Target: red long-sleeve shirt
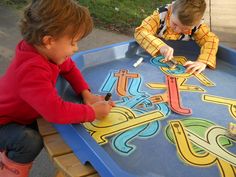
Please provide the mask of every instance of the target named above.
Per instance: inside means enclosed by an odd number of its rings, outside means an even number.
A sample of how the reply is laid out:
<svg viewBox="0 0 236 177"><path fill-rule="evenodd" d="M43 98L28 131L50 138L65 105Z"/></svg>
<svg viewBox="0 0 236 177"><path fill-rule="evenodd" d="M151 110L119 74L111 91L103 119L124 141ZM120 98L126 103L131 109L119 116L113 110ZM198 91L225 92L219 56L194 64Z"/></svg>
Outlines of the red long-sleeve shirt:
<svg viewBox="0 0 236 177"><path fill-rule="evenodd" d="M82 75L73 62L70 57L62 65L57 65L47 60L37 52L35 48L27 43L23 40L17 45L15 56L5 74L0 79L0 125L12 122L16 122L22 124L29 124L40 115L48 121L50 122L63 124L70 123L77 123L91 121L95 120L95 113L91 106L64 101L58 94L55 87L58 76L60 74L67 80L78 94L84 90L89 89L89 87Z"/></svg>

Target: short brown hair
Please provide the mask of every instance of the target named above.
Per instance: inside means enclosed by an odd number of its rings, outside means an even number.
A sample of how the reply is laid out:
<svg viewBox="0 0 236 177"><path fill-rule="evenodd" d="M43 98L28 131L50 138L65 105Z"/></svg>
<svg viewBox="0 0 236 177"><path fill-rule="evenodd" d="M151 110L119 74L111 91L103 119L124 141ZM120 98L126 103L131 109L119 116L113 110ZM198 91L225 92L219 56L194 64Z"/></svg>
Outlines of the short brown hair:
<svg viewBox="0 0 236 177"><path fill-rule="evenodd" d="M55 39L66 34L73 38L80 33L82 33L81 39L82 38L88 35L92 30L93 26L93 22L88 9L84 7L79 5L72 0L33 0L26 8L24 12L24 15L20 22L20 26L22 35L25 40L29 43L38 45L42 45L42 40L44 36L49 35L53 36Z"/></svg>
<svg viewBox="0 0 236 177"><path fill-rule="evenodd" d="M206 8L206 4L205 0L176 0L173 5L173 14L177 15L178 18L183 25L192 26L196 25L196 23L200 22L204 14Z"/></svg>

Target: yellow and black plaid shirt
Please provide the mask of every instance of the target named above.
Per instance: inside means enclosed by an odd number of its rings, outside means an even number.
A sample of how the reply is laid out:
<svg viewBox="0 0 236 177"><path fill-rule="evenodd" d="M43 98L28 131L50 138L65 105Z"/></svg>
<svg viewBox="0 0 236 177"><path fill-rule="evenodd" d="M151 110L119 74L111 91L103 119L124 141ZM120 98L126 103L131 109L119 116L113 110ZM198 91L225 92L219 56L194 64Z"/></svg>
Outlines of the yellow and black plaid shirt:
<svg viewBox="0 0 236 177"><path fill-rule="evenodd" d="M135 29L135 33L134 36L136 40L140 45L142 47L149 53L153 56L158 55L159 50L162 46L167 45L160 39L162 38L166 40L195 40L197 44L201 47L200 54L198 57L197 61L207 64L210 68L214 69L216 66L216 54L218 49L219 39L215 34L211 32L209 28L206 24L202 22L199 26L196 26L186 34L179 34L173 31L170 26L171 7L170 3L164 7L155 10L153 14L145 19L143 21L141 25Z"/></svg>

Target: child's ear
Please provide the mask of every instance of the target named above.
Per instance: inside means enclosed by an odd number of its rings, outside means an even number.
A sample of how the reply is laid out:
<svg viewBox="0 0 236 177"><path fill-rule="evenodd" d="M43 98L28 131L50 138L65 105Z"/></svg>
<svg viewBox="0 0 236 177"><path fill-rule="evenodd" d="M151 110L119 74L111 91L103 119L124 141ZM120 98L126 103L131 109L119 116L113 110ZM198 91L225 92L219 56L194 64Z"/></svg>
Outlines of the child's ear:
<svg viewBox="0 0 236 177"><path fill-rule="evenodd" d="M43 37L42 41L45 48L50 49L51 49L52 45L54 44L55 40L52 36L48 35L47 35Z"/></svg>

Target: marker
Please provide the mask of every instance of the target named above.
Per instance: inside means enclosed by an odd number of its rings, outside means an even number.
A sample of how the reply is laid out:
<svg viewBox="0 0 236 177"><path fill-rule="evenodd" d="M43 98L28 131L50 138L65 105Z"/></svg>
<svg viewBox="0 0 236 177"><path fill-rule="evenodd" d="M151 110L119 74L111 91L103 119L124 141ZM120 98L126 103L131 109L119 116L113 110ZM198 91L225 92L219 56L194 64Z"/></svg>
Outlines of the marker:
<svg viewBox="0 0 236 177"><path fill-rule="evenodd" d="M139 66L142 62L143 61L143 57L141 57L132 65L135 67Z"/></svg>
<svg viewBox="0 0 236 177"><path fill-rule="evenodd" d="M178 63L177 61L172 58L172 59L166 62L165 62L168 66L169 68L174 69L175 69Z"/></svg>
<svg viewBox="0 0 236 177"><path fill-rule="evenodd" d="M110 97L111 99L112 94L111 93L107 93L105 97L105 101L109 101Z"/></svg>

